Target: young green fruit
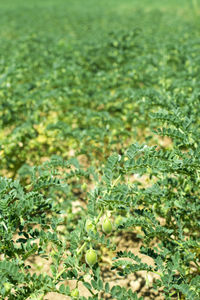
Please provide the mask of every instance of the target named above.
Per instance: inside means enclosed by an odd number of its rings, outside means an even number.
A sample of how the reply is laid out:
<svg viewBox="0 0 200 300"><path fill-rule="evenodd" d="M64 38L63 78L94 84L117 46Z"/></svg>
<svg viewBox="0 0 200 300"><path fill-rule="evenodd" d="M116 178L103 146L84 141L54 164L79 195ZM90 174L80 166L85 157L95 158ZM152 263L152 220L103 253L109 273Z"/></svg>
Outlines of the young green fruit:
<svg viewBox="0 0 200 300"><path fill-rule="evenodd" d="M77 299L79 296L79 290L76 288L72 290L71 293L71 297Z"/></svg>
<svg viewBox="0 0 200 300"><path fill-rule="evenodd" d="M96 228L94 224L93 224L91 220L87 220L85 225L85 229L87 232L91 231L95 233L96 232Z"/></svg>
<svg viewBox="0 0 200 300"><path fill-rule="evenodd" d="M103 221L102 225L102 229L104 232L104 233L108 234L112 232L113 227L111 221L107 218Z"/></svg>
<svg viewBox="0 0 200 300"><path fill-rule="evenodd" d="M122 224L123 219L124 218L120 215L116 217L115 221L115 225L118 226Z"/></svg>
<svg viewBox="0 0 200 300"><path fill-rule="evenodd" d="M85 191L87 190L87 185L88 184L84 183L81 185L82 190Z"/></svg>
<svg viewBox="0 0 200 300"><path fill-rule="evenodd" d="M91 267L97 262L97 255L95 251L96 250L93 250L92 248L88 250L87 251L85 255L85 259L88 265Z"/></svg>
<svg viewBox="0 0 200 300"><path fill-rule="evenodd" d="M7 293L11 291L10 290L12 289L12 284L11 284L7 282L5 282L4 285L5 290Z"/></svg>

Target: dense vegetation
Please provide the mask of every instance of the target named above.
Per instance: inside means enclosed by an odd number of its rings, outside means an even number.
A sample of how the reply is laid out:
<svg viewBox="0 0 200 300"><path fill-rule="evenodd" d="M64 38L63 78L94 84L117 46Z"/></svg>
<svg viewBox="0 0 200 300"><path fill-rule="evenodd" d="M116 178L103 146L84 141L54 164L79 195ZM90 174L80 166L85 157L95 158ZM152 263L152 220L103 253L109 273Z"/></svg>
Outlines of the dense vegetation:
<svg viewBox="0 0 200 300"><path fill-rule="evenodd" d="M103 1L91 0L80 1L66 0L14 0L1 1L0 7L0 299L48 299L48 292L55 292L75 299L152 299L117 284L111 285L103 280L104 255L108 256L107 268L124 278L139 271L156 275L148 290L156 290L163 299L200 299L200 293L200 115L200 5L199 1L115 0ZM133 233L138 241L139 252L119 250L116 240L119 234L122 240L126 233ZM46 274L31 262L37 258L46 259L50 267ZM84 285L90 296L81 293L80 283ZM151 264L143 263L143 256L151 258ZM75 280L77 286L72 290L70 280Z"/></svg>

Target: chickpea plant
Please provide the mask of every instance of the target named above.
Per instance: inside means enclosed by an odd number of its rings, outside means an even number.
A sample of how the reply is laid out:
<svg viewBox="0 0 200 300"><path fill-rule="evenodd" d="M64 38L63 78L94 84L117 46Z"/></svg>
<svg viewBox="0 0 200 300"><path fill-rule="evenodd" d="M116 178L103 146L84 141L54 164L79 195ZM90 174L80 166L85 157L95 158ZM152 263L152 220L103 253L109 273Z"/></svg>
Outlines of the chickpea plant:
<svg viewBox="0 0 200 300"><path fill-rule="evenodd" d="M101 300L105 299L128 300L146 300L145 291L153 298L156 292L161 299L200 300L200 92L199 77L200 71L199 14L197 5L195 13L186 0L179 1L135 1L121 0L84 1L60 0L58 5L56 1L17 1L10 6L9 1L0 3L0 39L1 45L0 74L0 300L47 300L50 292L80 300ZM140 291L116 282L115 278L123 279L136 278L138 274L145 274ZM137 249L121 249L117 240L123 241L128 234L134 236ZM110 280L104 278L105 269L112 274L114 279ZM45 268L37 267L38 259ZM144 262L143 255L152 263ZM148 276L152 276L152 282L148 282Z"/></svg>
<svg viewBox="0 0 200 300"><path fill-rule="evenodd" d="M122 276L142 270L159 275L159 279L154 282L154 289L162 289L167 299L171 299L172 295L188 299L199 299L199 247L198 234L199 198L198 194L199 172L198 141L194 135L195 129L185 130L183 124L182 132L179 136L176 128L172 131L164 129L157 132L171 134L173 139L176 130L176 140L172 149L164 151L138 144L134 144L128 148L124 155L113 154L102 169L102 177L96 181L96 186L88 195L88 206L74 214L73 224L68 223L68 219L62 217L64 205L54 200L58 195L70 195L70 181L73 176L79 180L88 178L89 171L81 168L71 169L76 163L67 162L58 157L53 158L39 167L30 168L31 178L31 184L23 186L16 180L1 178L1 200L0 204L1 220L1 244L0 278L2 283L1 294L3 298L14 299L25 299L29 297L43 299L47 293L52 291L76 298L87 299L79 293L78 287L72 291L65 282L73 279L85 285L91 295L88 299L97 299L105 293L116 299L138 299L137 294L118 286L110 287L108 282L103 282L101 278L101 246L105 246L116 253L111 269L117 271ZM118 251L113 239L116 231L133 230L137 225L141 230L139 237L142 243L140 252L154 259L154 265L148 265L132 252ZM31 267L28 257L39 256L48 259L49 254L52 258L51 269L52 275L30 273ZM152 185L144 188L132 183L126 183L128 176L136 172L140 174L155 175ZM174 123L175 115L152 114L153 118L165 119L168 115L168 124ZM113 227L112 215L116 215L117 227ZM124 209L127 217L119 217L119 212ZM182 124L181 120L176 115L176 122ZM49 253L47 249L50 245L54 250ZM165 218L165 223L161 224L159 218ZM90 281L85 280L87 274L90 275ZM91 174L94 180L100 177ZM155 238L160 241L154 244ZM112 214L108 218L108 210ZM181 151L187 147L188 151ZM58 226L65 226L62 230Z"/></svg>

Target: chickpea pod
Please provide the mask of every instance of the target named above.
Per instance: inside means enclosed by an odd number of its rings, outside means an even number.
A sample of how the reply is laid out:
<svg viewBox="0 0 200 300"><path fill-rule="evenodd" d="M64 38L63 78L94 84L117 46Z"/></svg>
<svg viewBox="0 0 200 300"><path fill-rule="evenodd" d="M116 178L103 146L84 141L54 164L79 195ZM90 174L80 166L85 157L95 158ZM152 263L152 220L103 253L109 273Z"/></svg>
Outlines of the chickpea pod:
<svg viewBox="0 0 200 300"><path fill-rule="evenodd" d="M97 262L97 255L95 250L91 248L88 250L87 251L85 255L85 259L87 264L91 267Z"/></svg>
<svg viewBox="0 0 200 300"><path fill-rule="evenodd" d="M102 229L104 232L104 233L108 234L112 232L113 226L111 222L107 217L103 222L102 225Z"/></svg>

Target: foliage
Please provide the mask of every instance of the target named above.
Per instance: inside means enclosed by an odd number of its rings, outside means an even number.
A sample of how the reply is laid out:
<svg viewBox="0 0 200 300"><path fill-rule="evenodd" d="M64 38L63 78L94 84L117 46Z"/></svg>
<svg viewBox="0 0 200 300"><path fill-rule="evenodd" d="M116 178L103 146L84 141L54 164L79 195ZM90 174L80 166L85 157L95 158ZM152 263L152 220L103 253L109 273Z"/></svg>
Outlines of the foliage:
<svg viewBox="0 0 200 300"><path fill-rule="evenodd" d="M140 271L157 276L151 288L158 291L166 299L200 299L200 197L199 193L200 175L200 97L199 80L200 68L199 17L198 2L181 1L150 1L139 1L121 0L101 1L87 0L84 6L78 1L32 1L16 0L16 3L0 1L0 42L2 46L0 64L0 160L0 299L44 299L50 291L80 299L144 299L136 292L104 281L102 276L103 248L113 255L112 265L108 267L122 278ZM118 249L115 236L134 231L140 245L140 254ZM50 265L50 270L46 273L36 268L33 262L39 258ZM81 283L91 294L86 298L79 289ZM94 255L92 263L87 263L86 255L92 251ZM144 263L141 254L151 258L152 264ZM69 283L72 279L76 281L76 289L70 290Z"/></svg>

